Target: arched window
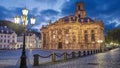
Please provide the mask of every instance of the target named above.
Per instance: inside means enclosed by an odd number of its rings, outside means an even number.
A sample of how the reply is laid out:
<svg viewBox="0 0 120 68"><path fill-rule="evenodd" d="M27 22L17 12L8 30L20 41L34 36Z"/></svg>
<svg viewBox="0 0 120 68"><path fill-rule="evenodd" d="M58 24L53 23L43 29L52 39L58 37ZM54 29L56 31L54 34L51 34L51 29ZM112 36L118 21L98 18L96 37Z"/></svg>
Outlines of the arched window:
<svg viewBox="0 0 120 68"><path fill-rule="evenodd" d="M81 16L79 13L78 15L79 19Z"/></svg>
<svg viewBox="0 0 120 68"><path fill-rule="evenodd" d="M88 33L86 29L84 32L84 34L87 34Z"/></svg>
<svg viewBox="0 0 120 68"><path fill-rule="evenodd" d="M91 30L91 41L95 41L95 35L94 30Z"/></svg>
<svg viewBox="0 0 120 68"><path fill-rule="evenodd" d="M88 43L88 35L86 34L85 33L84 38L85 43Z"/></svg>
<svg viewBox="0 0 120 68"><path fill-rule="evenodd" d="M78 7L78 10L80 10L80 4Z"/></svg>

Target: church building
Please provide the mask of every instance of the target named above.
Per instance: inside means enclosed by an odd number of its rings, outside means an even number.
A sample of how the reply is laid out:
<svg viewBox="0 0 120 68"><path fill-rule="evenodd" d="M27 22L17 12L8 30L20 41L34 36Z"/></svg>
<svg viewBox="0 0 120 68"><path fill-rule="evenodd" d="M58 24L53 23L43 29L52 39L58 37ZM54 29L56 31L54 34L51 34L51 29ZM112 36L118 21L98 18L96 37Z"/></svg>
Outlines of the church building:
<svg viewBox="0 0 120 68"><path fill-rule="evenodd" d="M86 11L84 6L84 2L82 0L81 2L77 2L76 5L76 11L74 15L64 16L66 17L61 18L55 22L53 23L50 22L49 25L45 26L42 26L41 31L42 38L41 36L42 44L42 48L45 49L76 49L74 50L78 49L82 50L83 49L88 49L86 50L91 49L89 50L96 49L103 49L104 47L104 25L102 21L100 20L98 20L94 19L94 20L89 17L86 16Z"/></svg>

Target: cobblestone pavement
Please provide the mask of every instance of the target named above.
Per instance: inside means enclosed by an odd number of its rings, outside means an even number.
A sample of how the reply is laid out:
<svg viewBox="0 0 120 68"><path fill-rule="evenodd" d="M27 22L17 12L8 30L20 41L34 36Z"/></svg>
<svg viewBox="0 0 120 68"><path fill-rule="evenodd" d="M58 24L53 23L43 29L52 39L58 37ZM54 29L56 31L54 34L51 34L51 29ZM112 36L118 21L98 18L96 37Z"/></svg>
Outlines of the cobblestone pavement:
<svg viewBox="0 0 120 68"><path fill-rule="evenodd" d="M51 53L53 51L39 50L34 50L30 52L29 50L27 53L28 58L29 56L29 60L27 60L27 64L28 68L120 68L120 48L118 48L104 53L100 53L84 57L80 57L80 58L69 61L56 64L52 65L50 65L44 66L46 65L34 67L33 64L33 55L35 54L46 55ZM19 68L20 61L21 51L22 50L0 50L0 68ZM44 61L48 61L49 60L41 59L43 60L39 59L41 60L40 63ZM57 51L60 52L62 51Z"/></svg>
<svg viewBox="0 0 120 68"><path fill-rule="evenodd" d="M35 68L120 68L120 48L118 48L104 53L101 53L89 56L78 58L80 59L74 59L76 60L64 62L53 65L42 66L34 67Z"/></svg>

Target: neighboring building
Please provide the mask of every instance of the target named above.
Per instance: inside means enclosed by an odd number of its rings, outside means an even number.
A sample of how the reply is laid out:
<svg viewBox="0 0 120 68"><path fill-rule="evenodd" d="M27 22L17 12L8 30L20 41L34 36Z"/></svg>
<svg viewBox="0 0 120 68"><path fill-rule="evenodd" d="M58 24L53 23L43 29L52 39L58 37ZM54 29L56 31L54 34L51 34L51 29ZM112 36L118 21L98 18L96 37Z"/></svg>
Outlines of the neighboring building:
<svg viewBox="0 0 120 68"><path fill-rule="evenodd" d="M26 33L25 40L26 48L28 49L32 48L36 48L40 47L40 45L39 40L40 42L40 38L36 36L36 34L32 32L28 31ZM22 48L23 46L23 34L17 37L17 48ZM39 44L38 44L38 43L39 43Z"/></svg>
<svg viewBox="0 0 120 68"><path fill-rule="evenodd" d="M6 26L0 26L0 49L15 49L15 47L17 43L17 34L11 29Z"/></svg>
<svg viewBox="0 0 120 68"><path fill-rule="evenodd" d="M41 48L41 43L42 45L41 41L40 36L39 38L36 34L36 48Z"/></svg>
<svg viewBox="0 0 120 68"><path fill-rule="evenodd" d="M42 48L49 49L99 49L104 48L103 44L104 40L104 25L102 21L94 19L93 21L90 17L88 17L86 16L86 12L84 7L84 3L83 1L79 3L76 3L76 10L75 15L72 15L64 17L60 19L54 23L52 23L50 22L48 26L42 26L41 31L42 44Z"/></svg>

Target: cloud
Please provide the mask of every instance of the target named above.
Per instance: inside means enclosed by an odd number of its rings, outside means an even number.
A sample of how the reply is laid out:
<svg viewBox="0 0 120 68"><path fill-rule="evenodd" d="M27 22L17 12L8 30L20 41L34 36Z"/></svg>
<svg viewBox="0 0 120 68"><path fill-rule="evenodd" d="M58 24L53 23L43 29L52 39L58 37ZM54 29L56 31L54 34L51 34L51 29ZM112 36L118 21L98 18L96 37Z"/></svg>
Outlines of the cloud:
<svg viewBox="0 0 120 68"><path fill-rule="evenodd" d="M55 10L51 9L46 9L48 10L44 10L40 12L41 16L45 19L43 20L46 21L55 20L59 14L59 12Z"/></svg>
<svg viewBox="0 0 120 68"><path fill-rule="evenodd" d="M69 0L71 1L67 1L62 5L61 10L61 14L64 15L74 14L75 10L75 5L77 1L78 0Z"/></svg>
<svg viewBox="0 0 120 68"><path fill-rule="evenodd" d="M52 20L53 22L60 18L65 16L68 15L73 14L75 13L76 5L75 6L76 2L82 1L80 0L28 0L24 1L14 0L13 1L7 0L2 0L0 6L0 16L1 14L0 18L1 20L5 20L4 19L13 21L12 18L16 15L17 15L21 16L22 14L22 8L26 7L25 6L30 10L29 13L29 18L33 16L33 15L35 16L37 21L36 22L35 26L37 26L37 27L41 25L41 22L43 22L47 24L50 21L48 20ZM119 27L120 23L119 25L120 19L119 21L120 14L119 16L120 12L120 7L119 9L120 4L120 0L108 0L110 1L106 0L84 0L85 6L85 8L87 12L87 16L91 17L92 18L97 17L95 18L103 20L104 23L107 28L107 29L111 27L113 28L115 27Z"/></svg>
<svg viewBox="0 0 120 68"><path fill-rule="evenodd" d="M1 6L0 7L0 19L5 19L8 15L9 10L8 10L5 8Z"/></svg>
<svg viewBox="0 0 120 68"><path fill-rule="evenodd" d="M34 0L38 2L47 3L47 2L50 3L56 3L58 1L56 0Z"/></svg>
<svg viewBox="0 0 120 68"><path fill-rule="evenodd" d="M111 20L110 19L109 24L115 23L113 24L115 24L115 28L116 27L120 26L120 18L115 18Z"/></svg>
<svg viewBox="0 0 120 68"><path fill-rule="evenodd" d="M53 16L58 15L59 12L55 10L49 9L41 11L41 14L47 16Z"/></svg>

